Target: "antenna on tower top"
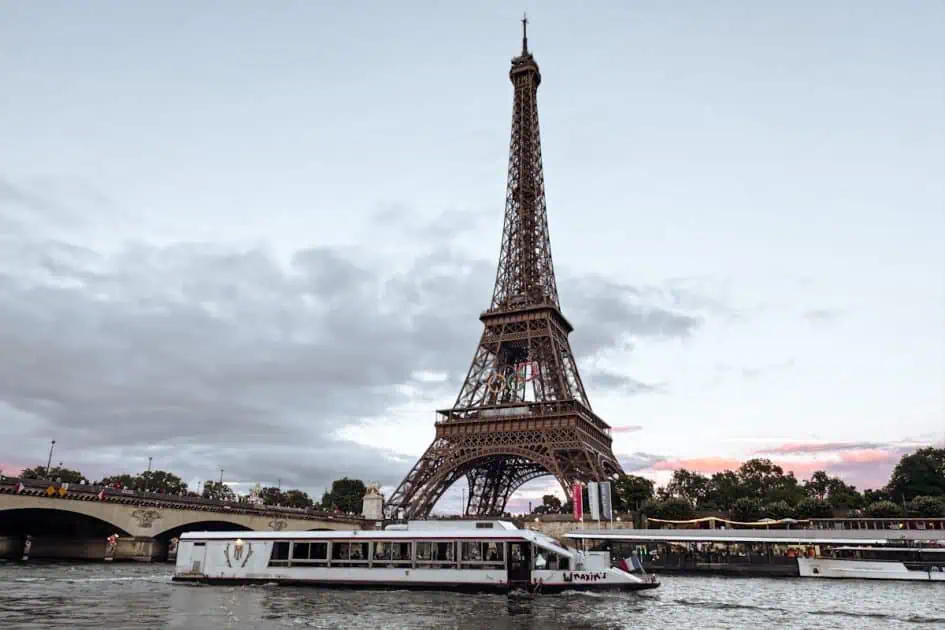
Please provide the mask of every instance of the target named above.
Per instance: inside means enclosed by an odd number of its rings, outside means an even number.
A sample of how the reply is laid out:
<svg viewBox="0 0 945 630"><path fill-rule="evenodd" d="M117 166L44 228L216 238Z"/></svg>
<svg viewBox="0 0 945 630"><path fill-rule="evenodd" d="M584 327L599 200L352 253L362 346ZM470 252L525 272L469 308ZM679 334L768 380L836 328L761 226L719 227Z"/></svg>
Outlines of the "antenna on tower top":
<svg viewBox="0 0 945 630"><path fill-rule="evenodd" d="M527 14L523 13L522 23L523 27L523 43L522 56L528 55L527 40L527 25L528 21L527 18Z"/></svg>

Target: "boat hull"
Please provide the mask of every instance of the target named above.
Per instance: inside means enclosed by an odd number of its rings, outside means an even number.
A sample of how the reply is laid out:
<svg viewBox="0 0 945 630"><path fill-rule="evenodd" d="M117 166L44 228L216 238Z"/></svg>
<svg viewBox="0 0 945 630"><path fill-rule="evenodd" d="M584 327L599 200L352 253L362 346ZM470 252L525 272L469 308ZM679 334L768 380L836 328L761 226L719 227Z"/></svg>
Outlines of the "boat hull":
<svg viewBox="0 0 945 630"><path fill-rule="evenodd" d="M797 558L800 577L835 579L858 579L908 581L937 582L945 584L945 571L931 571L911 569L901 562L885 561L848 560L809 558Z"/></svg>
<svg viewBox="0 0 945 630"><path fill-rule="evenodd" d="M172 578L173 582L236 586L249 585L271 585L328 589L399 590L438 591L469 593L495 593L504 594L510 592L508 583L434 582L411 581L395 583L391 582L344 580L325 580L270 578L215 577L176 575ZM531 584L531 591L546 594L557 594L568 591L619 592L630 592L656 589L661 585L658 581L605 584L551 583Z"/></svg>

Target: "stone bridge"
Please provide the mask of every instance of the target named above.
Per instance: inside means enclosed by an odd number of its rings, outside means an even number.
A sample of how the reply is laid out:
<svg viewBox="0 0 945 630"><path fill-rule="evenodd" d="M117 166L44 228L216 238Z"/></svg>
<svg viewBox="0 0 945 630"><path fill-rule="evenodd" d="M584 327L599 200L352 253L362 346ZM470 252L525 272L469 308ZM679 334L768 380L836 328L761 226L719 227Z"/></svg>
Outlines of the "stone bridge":
<svg viewBox="0 0 945 630"><path fill-rule="evenodd" d="M105 551L105 538L113 533L120 536L115 558L145 560L166 558L168 541L186 531L239 530L267 531L348 530L374 526L373 522L364 524L361 518L286 508L258 507L242 503L223 503L196 498L149 494L128 494L94 487L30 482L7 478L0 481L0 557L16 557L21 553L26 535L33 536L31 558L52 558L103 559Z"/></svg>

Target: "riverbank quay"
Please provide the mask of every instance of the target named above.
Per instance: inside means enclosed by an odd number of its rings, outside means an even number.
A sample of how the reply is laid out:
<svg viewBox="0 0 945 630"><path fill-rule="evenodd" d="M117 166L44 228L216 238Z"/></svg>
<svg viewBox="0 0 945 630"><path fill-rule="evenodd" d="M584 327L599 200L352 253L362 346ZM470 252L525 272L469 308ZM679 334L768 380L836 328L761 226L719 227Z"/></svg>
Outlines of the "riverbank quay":
<svg viewBox="0 0 945 630"><path fill-rule="evenodd" d="M797 557L819 557L823 550L841 546L878 546L889 545L915 547L931 546L945 547L945 530L938 529L918 530L896 529L869 530L865 529L786 529L633 529L621 530L607 529L570 531L564 537L568 544L591 550L609 550L614 558L637 556L647 571L659 574L692 575L713 575L747 577L800 577Z"/></svg>

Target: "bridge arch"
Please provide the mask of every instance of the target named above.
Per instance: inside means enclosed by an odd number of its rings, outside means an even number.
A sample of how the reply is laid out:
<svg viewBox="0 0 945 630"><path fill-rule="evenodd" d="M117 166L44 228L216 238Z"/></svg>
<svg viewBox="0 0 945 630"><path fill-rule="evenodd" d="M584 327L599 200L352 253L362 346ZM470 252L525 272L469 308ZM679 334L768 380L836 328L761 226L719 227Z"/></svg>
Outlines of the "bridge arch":
<svg viewBox="0 0 945 630"><path fill-rule="evenodd" d="M163 529L155 528L158 530L151 535L158 540L169 540L173 537L179 537L183 532L206 531L254 531L253 528L239 522L227 520L223 514L211 513L177 523Z"/></svg>
<svg viewBox="0 0 945 630"><path fill-rule="evenodd" d="M130 536L129 531L110 520L71 509L64 509L60 506L53 505L38 507L17 507L0 509L0 535L9 536L17 536L85 538L105 538L113 534L121 536Z"/></svg>

